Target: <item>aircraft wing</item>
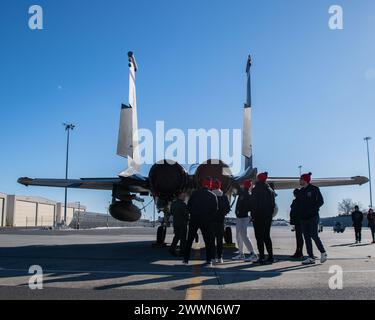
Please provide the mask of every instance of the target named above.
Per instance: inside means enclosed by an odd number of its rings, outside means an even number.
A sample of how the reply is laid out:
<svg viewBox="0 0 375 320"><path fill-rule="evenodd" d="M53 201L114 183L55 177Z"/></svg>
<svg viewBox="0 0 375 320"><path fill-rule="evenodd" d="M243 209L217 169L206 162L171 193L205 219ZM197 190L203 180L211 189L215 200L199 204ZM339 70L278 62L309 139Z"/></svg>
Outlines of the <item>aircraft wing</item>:
<svg viewBox="0 0 375 320"><path fill-rule="evenodd" d="M85 189L108 190L113 190L113 186L118 186L130 192L149 192L149 184L148 180L149 179L137 174L128 177L110 178L92 178L70 179L44 179L38 178L34 179L26 177L19 178L17 182L26 186L38 186L55 187L66 188Z"/></svg>
<svg viewBox="0 0 375 320"><path fill-rule="evenodd" d="M339 186L350 185L361 185L366 183L369 181L367 177L361 176L353 176L355 177L341 178L320 178L312 179L311 183L319 187ZM270 177L267 181L268 183L273 185L275 189L292 189L300 187L299 181L300 177Z"/></svg>

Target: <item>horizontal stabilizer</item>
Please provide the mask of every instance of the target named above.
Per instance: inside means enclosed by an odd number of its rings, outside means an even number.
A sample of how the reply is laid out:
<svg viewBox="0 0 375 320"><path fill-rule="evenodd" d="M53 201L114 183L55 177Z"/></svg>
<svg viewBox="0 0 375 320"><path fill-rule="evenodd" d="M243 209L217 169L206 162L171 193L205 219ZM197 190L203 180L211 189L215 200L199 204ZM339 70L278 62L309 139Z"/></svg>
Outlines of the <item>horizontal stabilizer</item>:
<svg viewBox="0 0 375 320"><path fill-rule="evenodd" d="M113 190L114 186L119 186L125 190L132 192L140 193L149 191L148 184L148 178L142 176L138 174L124 178L116 177L118 178L92 178L70 179L58 179L34 178L23 177L18 179L18 183L22 184L26 186L37 186L50 187L65 188L82 189L105 190Z"/></svg>
<svg viewBox="0 0 375 320"><path fill-rule="evenodd" d="M312 179L311 183L316 186L321 187L337 186L354 185L362 185L368 182L370 180L366 177L362 176L353 176L355 177L341 178L320 178ZM275 189L289 189L300 188L300 182L299 184L300 178L298 177L270 177L267 181L268 183L273 185Z"/></svg>

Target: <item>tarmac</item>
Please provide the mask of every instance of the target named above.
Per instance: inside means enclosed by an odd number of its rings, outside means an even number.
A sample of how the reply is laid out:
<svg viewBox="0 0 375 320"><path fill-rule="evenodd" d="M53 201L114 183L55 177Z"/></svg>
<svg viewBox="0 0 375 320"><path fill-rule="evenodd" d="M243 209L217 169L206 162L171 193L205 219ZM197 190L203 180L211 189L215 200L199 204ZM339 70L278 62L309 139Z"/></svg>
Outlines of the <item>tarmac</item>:
<svg viewBox="0 0 375 320"><path fill-rule="evenodd" d="M375 244L371 244L371 235L367 228L363 228L363 240L361 244L354 244L354 231L350 227L342 234L334 234L331 228L327 228L320 234L329 256L328 261L322 265L318 259L315 265L302 266L301 261L288 257L294 253L295 243L294 234L289 227L272 227L272 236L277 263L261 266L245 262L231 261L235 249L224 249L224 263L208 267L204 266L204 245L200 237L200 242L194 244L190 265L183 265L181 259L170 255L167 247L155 247L156 229L139 227L89 230L46 230L4 229L0 230L0 299L63 299L74 300L85 299L198 300L217 300L294 299L303 300L326 299L333 300L340 299L375 299ZM36 265L43 269L43 290L33 290L29 288L30 273L29 268ZM172 239L172 231L170 227L165 241L169 245ZM249 227L249 234L256 248L253 229ZM236 227L232 227L234 241Z"/></svg>

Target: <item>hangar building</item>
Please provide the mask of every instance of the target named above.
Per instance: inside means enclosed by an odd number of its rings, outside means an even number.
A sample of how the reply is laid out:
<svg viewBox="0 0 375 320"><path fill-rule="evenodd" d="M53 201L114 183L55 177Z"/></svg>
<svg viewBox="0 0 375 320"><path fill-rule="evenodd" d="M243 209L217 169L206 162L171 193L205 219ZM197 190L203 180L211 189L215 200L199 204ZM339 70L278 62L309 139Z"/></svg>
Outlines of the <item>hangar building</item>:
<svg viewBox="0 0 375 320"><path fill-rule="evenodd" d="M55 201L40 197L28 196L7 195L7 194L0 193L0 227L49 227L62 222L64 215L64 204ZM84 212L87 208L77 203L69 203L67 206L67 224L68 226L73 219L74 214L77 209Z"/></svg>

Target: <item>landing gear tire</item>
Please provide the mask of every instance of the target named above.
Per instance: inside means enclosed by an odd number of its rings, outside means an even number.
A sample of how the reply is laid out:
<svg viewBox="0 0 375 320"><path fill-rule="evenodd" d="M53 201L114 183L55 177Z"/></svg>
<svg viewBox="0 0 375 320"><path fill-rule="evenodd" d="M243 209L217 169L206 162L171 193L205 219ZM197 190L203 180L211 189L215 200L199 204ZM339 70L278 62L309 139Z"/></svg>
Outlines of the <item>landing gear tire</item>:
<svg viewBox="0 0 375 320"><path fill-rule="evenodd" d="M232 235L232 231L231 227L225 227L224 232L224 239L226 244L232 244L233 242Z"/></svg>
<svg viewBox="0 0 375 320"><path fill-rule="evenodd" d="M166 228L167 230L166 226L159 226L157 230L157 235L156 244L159 245L163 245L165 243L166 233Z"/></svg>

